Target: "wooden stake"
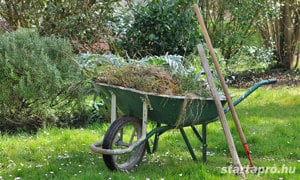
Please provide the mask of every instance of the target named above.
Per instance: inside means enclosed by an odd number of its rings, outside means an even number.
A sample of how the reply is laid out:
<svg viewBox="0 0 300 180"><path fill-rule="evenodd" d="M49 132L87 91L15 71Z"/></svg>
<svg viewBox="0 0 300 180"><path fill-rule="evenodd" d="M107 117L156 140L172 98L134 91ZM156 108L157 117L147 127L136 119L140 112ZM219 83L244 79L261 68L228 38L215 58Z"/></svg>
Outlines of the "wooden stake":
<svg viewBox="0 0 300 180"><path fill-rule="evenodd" d="M215 103L221 124L224 131L224 132L230 152L234 162L235 169L239 175L239 176L244 177L243 168L240 162L234 143L228 124L226 118L223 107L221 103L219 94L215 85L211 71L209 67L207 58L206 58L204 50L202 45L200 43L197 47L202 63L202 65L206 74L208 83L210 87Z"/></svg>

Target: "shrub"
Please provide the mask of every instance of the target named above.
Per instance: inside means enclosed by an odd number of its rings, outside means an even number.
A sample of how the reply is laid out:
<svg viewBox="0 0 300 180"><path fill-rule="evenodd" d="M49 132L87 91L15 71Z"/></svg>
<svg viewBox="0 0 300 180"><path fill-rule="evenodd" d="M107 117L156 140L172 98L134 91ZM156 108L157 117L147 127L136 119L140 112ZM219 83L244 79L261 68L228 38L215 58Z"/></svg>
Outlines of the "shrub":
<svg viewBox="0 0 300 180"><path fill-rule="evenodd" d="M230 70L238 71L242 71L244 70L256 72L263 71L269 68L273 63L274 65L273 56L274 56L273 49L269 49L253 46L242 46L238 52L238 53L233 56L230 60L228 64L231 66ZM229 72L227 73L231 73L233 72Z"/></svg>
<svg viewBox="0 0 300 180"><path fill-rule="evenodd" d="M0 36L0 80L0 131L13 131L18 129L23 130L35 130L43 125L69 124L75 119L79 119L87 113L82 103L84 97L83 94L85 90L84 77L81 73L79 66L72 62L74 57L71 46L67 41L53 37L41 37L34 30L22 29L11 33L7 33Z"/></svg>
<svg viewBox="0 0 300 180"><path fill-rule="evenodd" d="M200 33L196 19L193 11L192 4L193 2L181 0L152 0L142 3L138 3L132 6L127 14L122 14L115 30L118 31L117 38L115 41L115 45L119 48L124 49L127 54L131 57L136 58L144 57L150 55L165 55L165 53L183 55L187 55L194 50L197 43L199 43Z"/></svg>
<svg viewBox="0 0 300 180"><path fill-rule="evenodd" d="M6 20L13 29L17 29L18 27L29 28L34 27L38 29L38 32L44 35L55 35L73 40L75 45L84 44L90 45L103 39L110 33L110 29L107 24L111 20L116 2L115 0L95 1L97 0L89 1L85 1L81 0L77 1L37 0L29 1L3 0L0 4L0 16Z"/></svg>

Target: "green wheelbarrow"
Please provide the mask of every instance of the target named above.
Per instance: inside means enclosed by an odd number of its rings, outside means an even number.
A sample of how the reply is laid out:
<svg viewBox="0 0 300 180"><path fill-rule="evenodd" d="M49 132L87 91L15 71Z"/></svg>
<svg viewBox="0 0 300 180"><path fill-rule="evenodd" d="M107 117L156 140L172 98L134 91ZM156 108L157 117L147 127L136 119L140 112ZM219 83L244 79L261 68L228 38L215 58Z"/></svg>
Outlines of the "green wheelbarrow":
<svg viewBox="0 0 300 180"><path fill-rule="evenodd" d="M94 143L89 147L92 151L103 155L103 159L107 167L111 170L115 170L126 171L131 169L138 165L142 159L146 151L151 154L156 151L158 146L159 136L171 129L179 129L193 160L197 160L184 129L186 127L191 127L196 136L202 144L202 159L204 163L207 158L206 128L209 123L218 120L218 113L213 99L193 96L182 96L164 95L153 93L145 92L129 88L101 83L95 83L96 88L107 97L111 100L111 124L104 136L103 141ZM276 83L277 79L271 79L267 80L262 80L253 86L240 97L233 102L234 106L238 104L262 85ZM147 121L152 121L156 123L156 127L147 132ZM124 116L117 118L117 109L121 110ZM226 102L225 97L221 97L221 102L224 108ZM197 124L202 126L202 134L196 129ZM154 136L154 140L150 147L149 139ZM226 113L230 110L225 107L224 112Z"/></svg>

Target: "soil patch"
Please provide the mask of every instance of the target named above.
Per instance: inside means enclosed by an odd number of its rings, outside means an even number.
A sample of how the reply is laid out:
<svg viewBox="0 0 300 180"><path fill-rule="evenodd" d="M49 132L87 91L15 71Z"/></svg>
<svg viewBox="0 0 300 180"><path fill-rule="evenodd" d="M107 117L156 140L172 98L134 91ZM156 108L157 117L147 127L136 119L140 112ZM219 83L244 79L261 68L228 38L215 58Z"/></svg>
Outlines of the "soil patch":
<svg viewBox="0 0 300 180"><path fill-rule="evenodd" d="M274 87L283 86L299 86L300 84L300 73L299 69L298 71L292 70L293 71L288 71L272 70L274 71L260 72L262 73L247 72L237 73L230 76L227 79L229 86L239 88L248 88L255 84L256 83L262 80L269 79L277 79L277 83L271 85Z"/></svg>

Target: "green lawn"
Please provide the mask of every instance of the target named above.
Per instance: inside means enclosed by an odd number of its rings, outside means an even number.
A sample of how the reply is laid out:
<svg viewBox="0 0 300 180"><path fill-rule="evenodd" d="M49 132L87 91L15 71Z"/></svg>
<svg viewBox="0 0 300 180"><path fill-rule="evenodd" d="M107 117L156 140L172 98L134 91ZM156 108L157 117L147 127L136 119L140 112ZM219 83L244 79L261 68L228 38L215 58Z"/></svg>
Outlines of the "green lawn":
<svg viewBox="0 0 300 180"><path fill-rule="evenodd" d="M130 172L112 172L107 169L100 155L92 153L89 148L90 144L100 140L108 127L108 124L98 124L82 129L66 129L50 128L41 130L35 135L26 134L4 135L0 136L0 178L5 180L14 179L120 179L194 179L239 179L234 174L225 172L232 162L221 126L219 121L208 125L208 161L204 165L201 161L193 162L178 129L170 131L161 136L158 151L153 154L147 154L139 166ZM265 87L259 89L239 105L235 107L252 153L253 162L256 167L266 167L269 172L258 174L246 174L248 179L297 179L300 175L300 137L299 133L300 101L300 87L285 87L275 88ZM249 163L246 157L229 113L227 115L228 119L242 165L246 167ZM199 159L201 159L201 145L188 127L186 131ZM230 89L236 94L240 94L246 90ZM286 172L290 173L275 172L275 170Z"/></svg>

